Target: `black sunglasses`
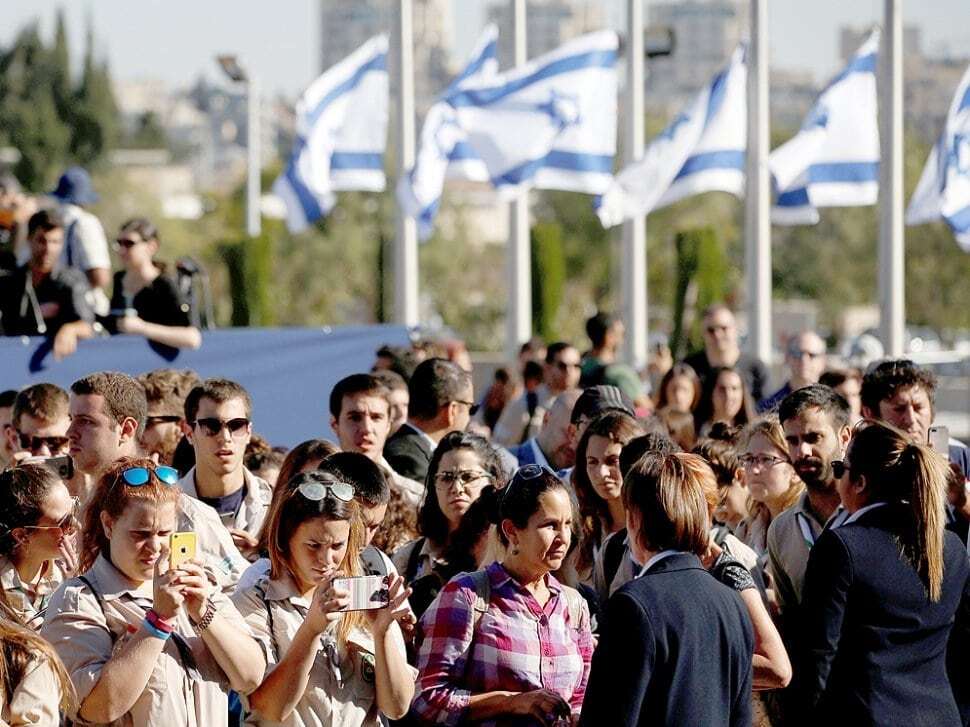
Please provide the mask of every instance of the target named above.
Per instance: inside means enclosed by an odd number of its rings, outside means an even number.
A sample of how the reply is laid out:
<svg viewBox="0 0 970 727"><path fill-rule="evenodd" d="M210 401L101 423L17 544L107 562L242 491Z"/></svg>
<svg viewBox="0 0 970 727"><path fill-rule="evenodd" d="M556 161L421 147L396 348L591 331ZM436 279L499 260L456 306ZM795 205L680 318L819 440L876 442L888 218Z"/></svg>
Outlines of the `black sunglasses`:
<svg viewBox="0 0 970 727"><path fill-rule="evenodd" d="M46 445L51 452L56 452L65 449L69 443L69 438L66 436L53 436L43 437L24 434L18 431L20 448L32 452L36 452Z"/></svg>
<svg viewBox="0 0 970 727"><path fill-rule="evenodd" d="M841 479L850 469L843 460L833 460L831 463L832 472L836 479Z"/></svg>
<svg viewBox="0 0 970 727"><path fill-rule="evenodd" d="M556 476L547 466L536 464L529 464L519 467L516 471L508 484L503 490L500 504L503 506L513 488L520 483L536 479L546 474Z"/></svg>
<svg viewBox="0 0 970 727"><path fill-rule="evenodd" d="M116 239L115 243L117 247L122 248L129 250L142 241L125 238L120 238Z"/></svg>
<svg viewBox="0 0 970 727"><path fill-rule="evenodd" d="M231 435L235 436L247 428L250 422L249 418L235 418L225 421L213 417L211 418L200 418L195 420L194 424L201 428L204 433L209 436L216 436L222 432L223 428L228 429Z"/></svg>

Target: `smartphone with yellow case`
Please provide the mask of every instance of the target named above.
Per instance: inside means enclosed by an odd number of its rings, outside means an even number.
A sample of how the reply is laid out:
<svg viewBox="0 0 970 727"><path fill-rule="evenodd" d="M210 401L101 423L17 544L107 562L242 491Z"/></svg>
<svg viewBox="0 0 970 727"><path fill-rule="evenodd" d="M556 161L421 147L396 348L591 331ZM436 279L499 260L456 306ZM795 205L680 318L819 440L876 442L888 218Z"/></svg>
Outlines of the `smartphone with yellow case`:
<svg viewBox="0 0 970 727"><path fill-rule="evenodd" d="M194 559L196 555L197 541L195 532L175 532L170 535L169 548L169 568L174 569L178 568L185 562Z"/></svg>

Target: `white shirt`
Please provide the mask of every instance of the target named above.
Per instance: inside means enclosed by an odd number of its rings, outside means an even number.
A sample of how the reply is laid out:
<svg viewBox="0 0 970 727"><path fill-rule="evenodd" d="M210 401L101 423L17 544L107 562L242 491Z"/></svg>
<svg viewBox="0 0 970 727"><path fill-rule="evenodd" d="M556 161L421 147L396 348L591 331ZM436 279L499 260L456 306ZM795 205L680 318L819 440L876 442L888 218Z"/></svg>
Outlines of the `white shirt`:
<svg viewBox="0 0 970 727"><path fill-rule="evenodd" d="M838 524L833 524L832 527L839 527L856 521L865 513L871 510L887 505L889 503L883 502L877 502L865 506L859 509L844 519L844 521Z"/></svg>
<svg viewBox="0 0 970 727"><path fill-rule="evenodd" d="M672 550L674 549L669 549L660 552L651 557L643 567L638 575L640 577L647 573L653 565L670 556L679 554L683 551Z"/></svg>

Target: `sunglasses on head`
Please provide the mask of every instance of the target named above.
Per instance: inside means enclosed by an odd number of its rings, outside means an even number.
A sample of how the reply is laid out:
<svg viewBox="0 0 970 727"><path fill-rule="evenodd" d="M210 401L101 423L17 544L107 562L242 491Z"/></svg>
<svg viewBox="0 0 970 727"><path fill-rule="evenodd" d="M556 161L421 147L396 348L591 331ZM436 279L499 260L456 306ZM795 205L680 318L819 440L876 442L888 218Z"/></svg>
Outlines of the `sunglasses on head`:
<svg viewBox="0 0 970 727"><path fill-rule="evenodd" d="M242 434L251 422L248 418L240 417L225 421L212 417L210 418L200 418L195 420L194 425L198 426L208 436L216 436L221 433L224 428L228 429L231 435L236 436Z"/></svg>
<svg viewBox="0 0 970 727"><path fill-rule="evenodd" d="M151 468L140 466L127 468L120 473L120 478L127 486L138 487L143 486L149 483L152 473L161 483L172 486L176 485L179 479L179 475L177 470L171 467L162 465L158 465Z"/></svg>
<svg viewBox="0 0 970 727"><path fill-rule="evenodd" d="M68 445L70 439L66 436L51 436L45 437L29 435L18 432L20 448L34 453L46 445L51 452L59 451L65 449Z"/></svg>
<svg viewBox="0 0 970 727"><path fill-rule="evenodd" d="M519 483L536 479L546 474L556 476L551 470L543 465L535 464L529 464L518 468L508 484L503 490L502 495L502 505L506 501L512 489Z"/></svg>
<svg viewBox="0 0 970 727"><path fill-rule="evenodd" d="M320 502L329 496L343 502L349 502L353 499L355 490L351 484L338 481L323 481L315 478L302 482L297 488L297 492L306 499L315 502Z"/></svg>

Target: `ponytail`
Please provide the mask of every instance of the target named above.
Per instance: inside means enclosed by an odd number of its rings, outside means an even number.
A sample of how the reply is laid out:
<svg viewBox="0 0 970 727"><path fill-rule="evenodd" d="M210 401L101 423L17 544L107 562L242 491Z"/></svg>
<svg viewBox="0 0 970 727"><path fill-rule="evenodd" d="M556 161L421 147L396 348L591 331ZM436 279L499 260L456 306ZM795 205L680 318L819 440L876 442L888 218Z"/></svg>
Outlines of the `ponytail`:
<svg viewBox="0 0 970 727"><path fill-rule="evenodd" d="M901 459L909 464L912 472L912 487L909 499L915 521L914 561L918 566L920 574L926 584L931 602L938 602L941 596L943 573L943 556L945 521L945 497L948 474L948 466L940 454L924 445L908 444Z"/></svg>

